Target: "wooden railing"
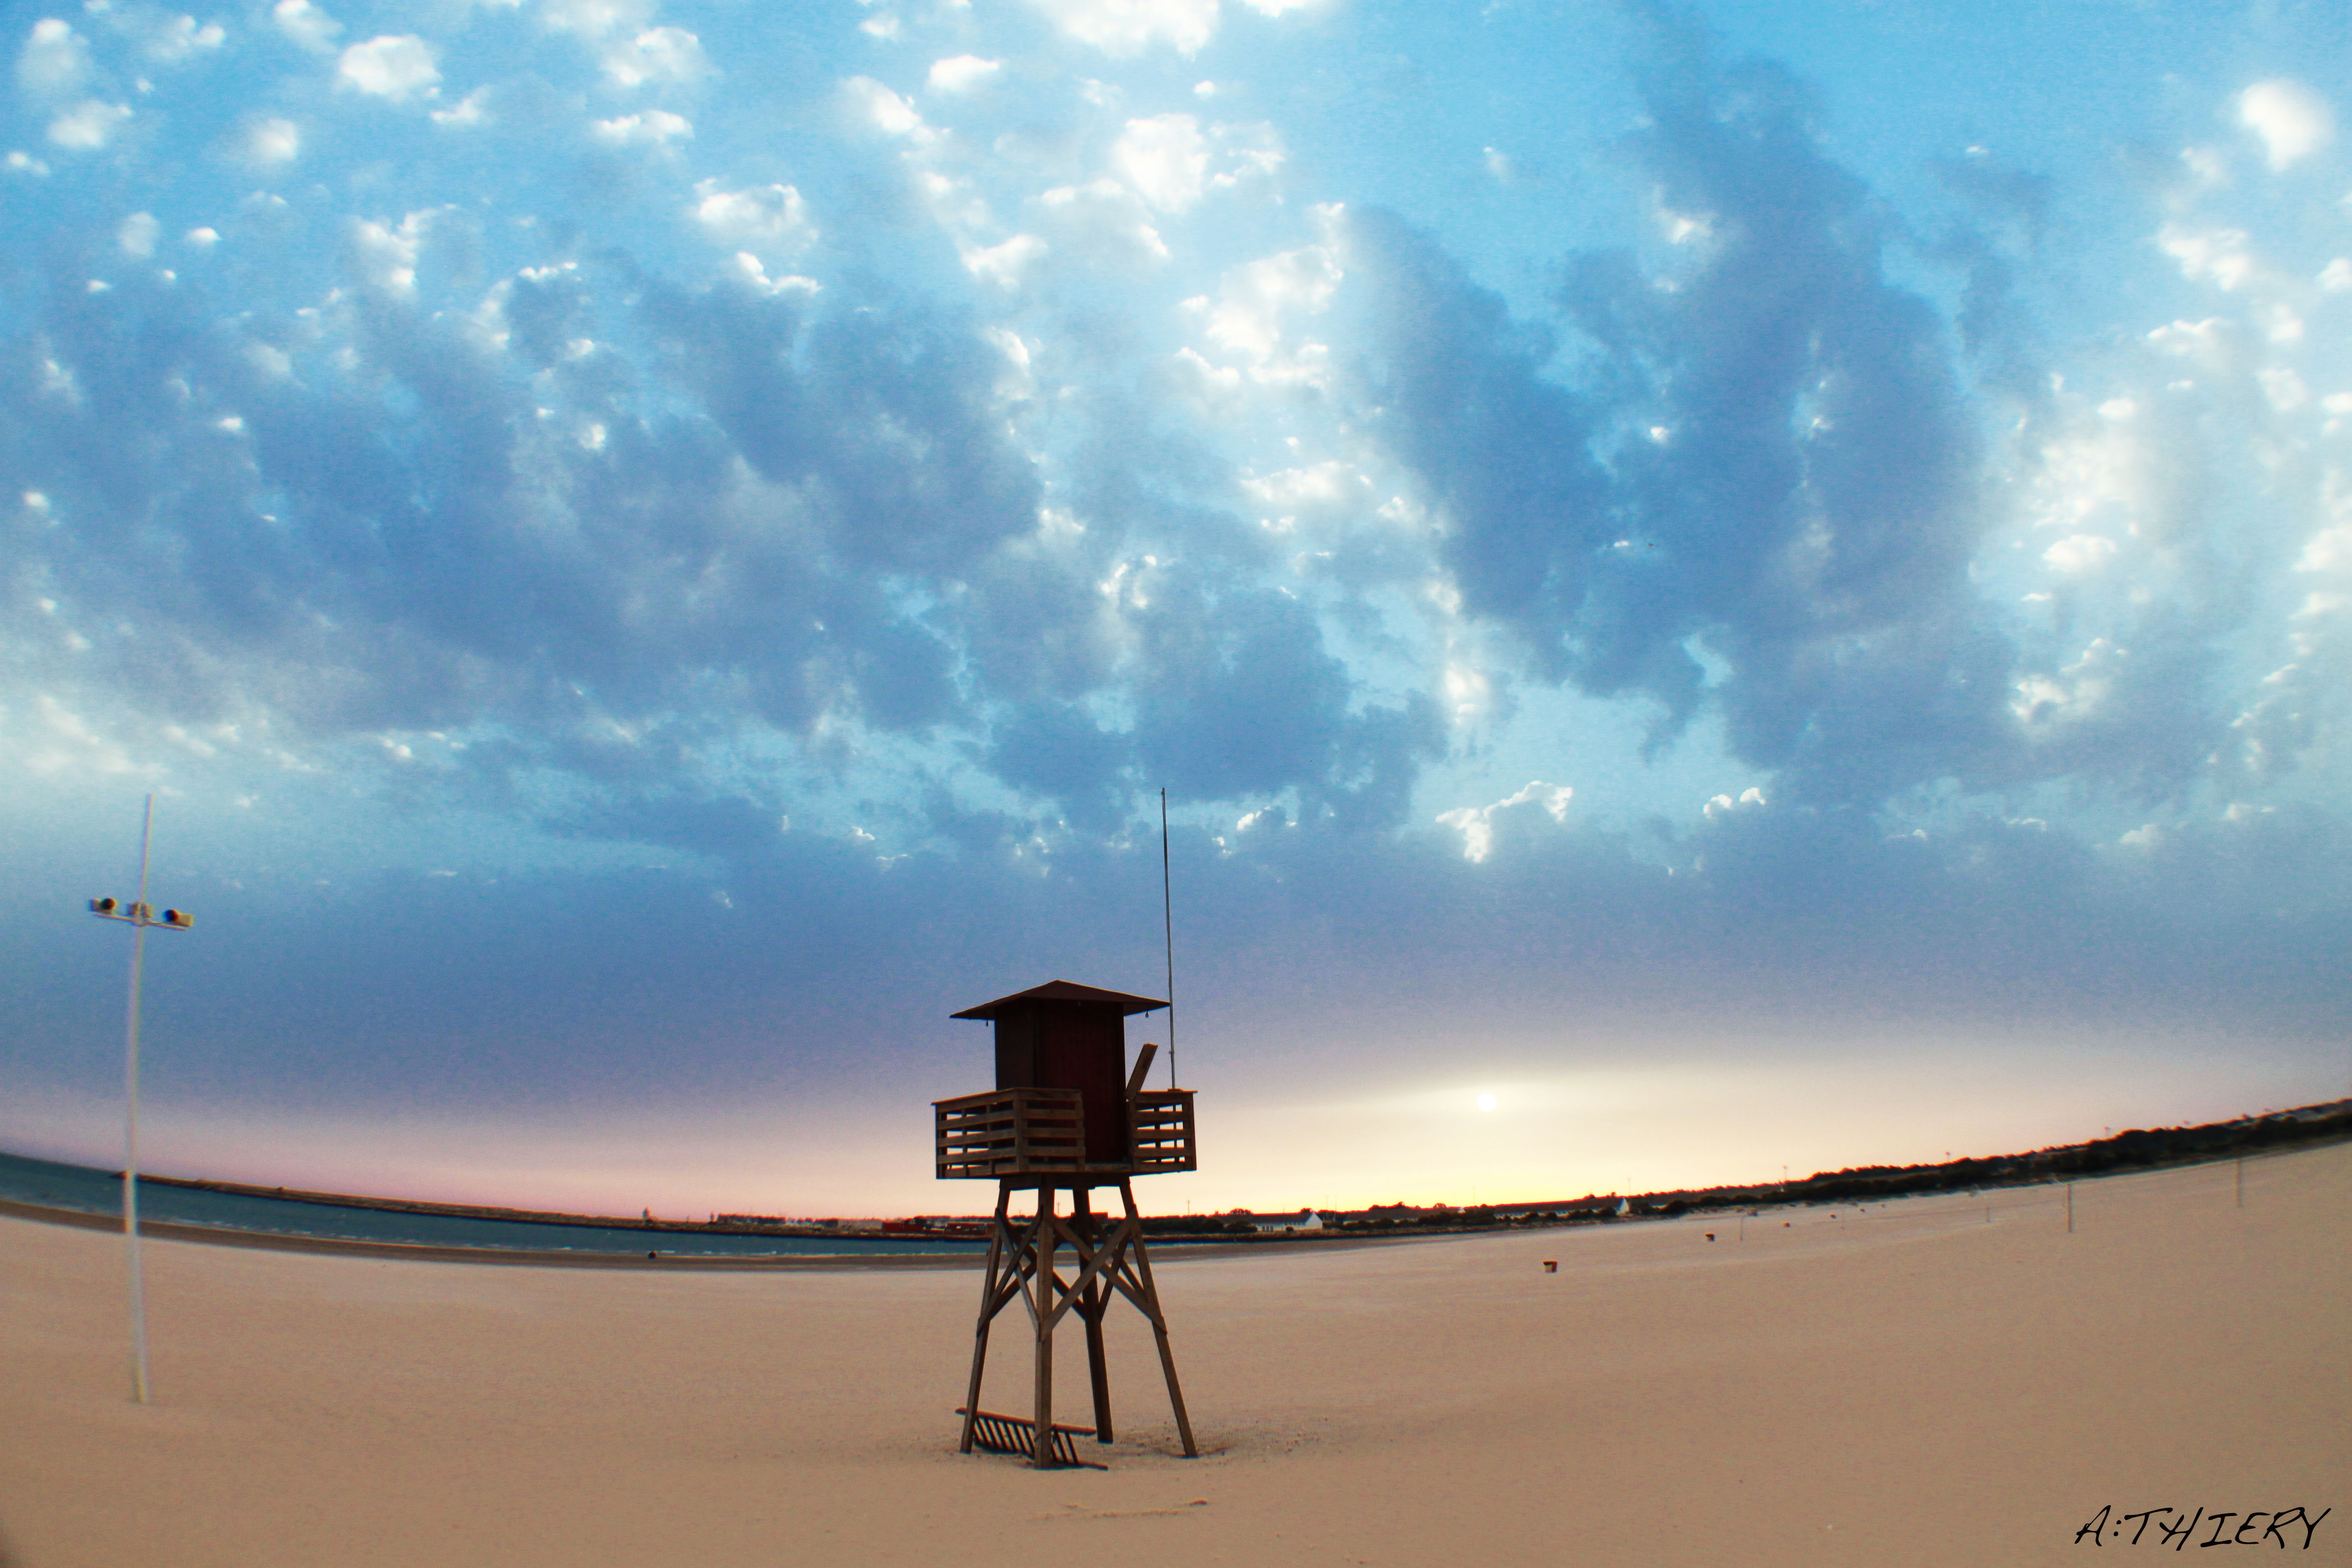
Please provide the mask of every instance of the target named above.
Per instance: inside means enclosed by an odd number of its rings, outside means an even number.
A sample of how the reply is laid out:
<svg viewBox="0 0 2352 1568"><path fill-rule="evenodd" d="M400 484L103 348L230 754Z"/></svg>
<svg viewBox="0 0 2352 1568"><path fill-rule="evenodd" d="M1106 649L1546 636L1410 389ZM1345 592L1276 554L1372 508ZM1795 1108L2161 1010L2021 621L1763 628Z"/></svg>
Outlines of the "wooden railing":
<svg viewBox="0 0 2352 1568"><path fill-rule="evenodd" d="M936 1172L940 1179L989 1179L1062 1173L1115 1175L1192 1171L1196 1168L1192 1090L1169 1090L1138 1094L1129 1102L1132 1160L1107 1164L1087 1163L1083 1105L1077 1090L1016 1087L935 1102Z"/></svg>
<svg viewBox="0 0 2352 1568"><path fill-rule="evenodd" d="M1086 1165L1082 1101L1076 1090L1024 1088L991 1091L935 1102L938 1176L942 1179L992 1179L1034 1173L1081 1171Z"/></svg>
<svg viewBox="0 0 2352 1568"><path fill-rule="evenodd" d="M1129 1100L1133 1173L1137 1174L1193 1171L1197 1166L1194 1124L1193 1091L1174 1089L1139 1093Z"/></svg>

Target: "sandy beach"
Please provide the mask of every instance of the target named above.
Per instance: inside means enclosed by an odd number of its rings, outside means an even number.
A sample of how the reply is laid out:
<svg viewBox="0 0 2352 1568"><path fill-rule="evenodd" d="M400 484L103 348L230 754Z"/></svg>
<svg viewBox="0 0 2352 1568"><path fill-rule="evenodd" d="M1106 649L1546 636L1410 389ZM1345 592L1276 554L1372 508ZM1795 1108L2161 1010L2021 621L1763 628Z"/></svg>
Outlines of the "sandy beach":
<svg viewBox="0 0 2352 1568"><path fill-rule="evenodd" d="M2352 1146L2247 1163L2241 1209L2229 1163L2078 1184L2070 1236L2058 1187L1801 1211L1740 1224L1729 1216L1234 1258L1162 1257L1161 1289L1204 1458L1181 1459L1141 1321L1115 1316L1110 1356L1121 1441L1097 1451L1109 1468L1042 1473L952 1450L978 1279L975 1268L734 1272L504 1268L151 1241L147 1258L158 1403L127 1402L120 1239L88 1230L0 1217L0 1559L12 1568L242 1564L1030 1563L1064 1557L1148 1563L2033 1564L2151 1552L2113 1526L2100 1552L2074 1537L2101 1509L2205 1510L2192 1543L2202 1549L2217 1514L2337 1513L2246 1544L2315 1563L2352 1561L2352 1386L2344 1320L2352 1280ZM985 1406L1025 1410L1029 1350L1016 1317L1001 1320ZM1066 1331L1059 1362L1068 1421L1085 1410L1082 1342Z"/></svg>

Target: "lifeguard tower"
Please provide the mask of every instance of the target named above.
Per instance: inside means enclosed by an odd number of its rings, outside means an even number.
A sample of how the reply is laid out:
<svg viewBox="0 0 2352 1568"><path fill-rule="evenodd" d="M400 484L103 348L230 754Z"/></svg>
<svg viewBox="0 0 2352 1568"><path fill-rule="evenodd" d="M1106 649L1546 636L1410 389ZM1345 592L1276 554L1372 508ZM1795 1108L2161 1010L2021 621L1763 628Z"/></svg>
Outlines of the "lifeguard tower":
<svg viewBox="0 0 2352 1568"><path fill-rule="evenodd" d="M1026 1452L1036 1468L1076 1462L1075 1437L1114 1438L1102 1323L1114 1294L1125 1296L1151 1324L1184 1454L1197 1456L1131 1187L1133 1176L1196 1169L1192 1091L1142 1089L1158 1046L1143 1044L1130 1069L1125 1060L1125 1018L1167 1007L1169 1003L1058 980L951 1015L954 1018L987 1020L994 1029L995 1089L934 1103L939 1178L997 1181L999 1187L959 1447ZM981 1412L979 1400L992 1321L1017 1298L1026 1306L1035 1336L1034 1409L1031 1422ZM1061 1319L1074 1310L1085 1325L1095 1416L1092 1433L1053 1425L1053 1334ZM1095 1214L1088 1200L1093 1188L1117 1187L1124 1217ZM1035 1217L1021 1223L1008 1216L1013 1193L1034 1190ZM1066 1282L1056 1268L1056 1252L1068 1247L1076 1274ZM1057 1213L1061 1192L1070 1194L1070 1214Z"/></svg>

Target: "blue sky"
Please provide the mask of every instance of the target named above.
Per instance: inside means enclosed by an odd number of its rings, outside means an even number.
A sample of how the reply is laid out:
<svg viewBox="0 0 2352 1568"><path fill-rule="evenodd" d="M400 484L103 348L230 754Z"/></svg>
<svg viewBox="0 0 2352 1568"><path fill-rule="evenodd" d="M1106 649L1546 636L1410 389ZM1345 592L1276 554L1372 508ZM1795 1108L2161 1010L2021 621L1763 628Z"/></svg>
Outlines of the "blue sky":
<svg viewBox="0 0 2352 1568"><path fill-rule="evenodd" d="M981 1201L928 1181L929 1100L986 1086L984 1031L947 1013L1054 976L1157 994L1160 788L1171 803L1181 1077L1202 1091L1205 1169L1156 1188L1160 1206L1557 1196L2061 1141L2347 1093L2347 619L2352 605L2352 176L2342 130L2352 21L2330 5L1389 5L1363 0L1095 0L792 5L278 0L199 12L100 1L11 13L0 172L0 1142L99 1161L113 1147L122 941L79 900L130 889L142 795L158 795L159 894L201 920L150 953L154 1163L242 1179L659 1212L930 1210Z"/></svg>

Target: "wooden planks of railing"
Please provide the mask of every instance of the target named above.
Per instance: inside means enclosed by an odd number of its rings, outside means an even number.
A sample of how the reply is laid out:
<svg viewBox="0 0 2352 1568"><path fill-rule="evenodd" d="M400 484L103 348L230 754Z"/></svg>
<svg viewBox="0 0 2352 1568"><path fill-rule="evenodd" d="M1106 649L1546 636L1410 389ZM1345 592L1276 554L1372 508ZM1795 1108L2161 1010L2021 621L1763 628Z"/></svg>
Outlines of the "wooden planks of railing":
<svg viewBox="0 0 2352 1568"><path fill-rule="evenodd" d="M1137 1174L1192 1171L1197 1168L1194 1121L1193 1091L1174 1089L1135 1094L1129 1100L1132 1170Z"/></svg>
<svg viewBox="0 0 2352 1568"><path fill-rule="evenodd" d="M1086 1169L1082 1100L1076 1090L1021 1088L991 1091L935 1102L937 1175L942 1179L992 1179L1034 1173L1073 1173Z"/></svg>
<svg viewBox="0 0 2352 1568"><path fill-rule="evenodd" d="M1129 1100L1130 1160L1110 1164L1087 1163L1082 1100L1077 1090L1018 1087L935 1101L936 1173L940 1179L998 1179L1036 1174L1118 1175L1189 1172L1197 1168L1192 1090L1164 1090L1136 1094Z"/></svg>

